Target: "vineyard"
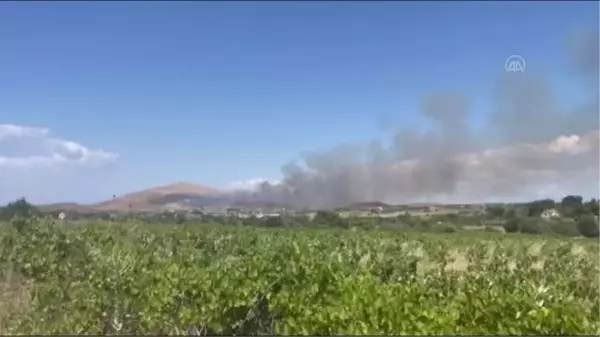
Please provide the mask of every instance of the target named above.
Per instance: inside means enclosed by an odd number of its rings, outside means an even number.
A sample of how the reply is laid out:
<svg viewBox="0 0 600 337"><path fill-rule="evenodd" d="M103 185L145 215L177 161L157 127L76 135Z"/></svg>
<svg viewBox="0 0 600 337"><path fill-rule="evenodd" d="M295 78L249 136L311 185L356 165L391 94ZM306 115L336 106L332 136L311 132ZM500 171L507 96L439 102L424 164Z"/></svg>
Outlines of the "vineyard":
<svg viewBox="0 0 600 337"><path fill-rule="evenodd" d="M154 225L132 222L56 223L49 220L23 219L0 225L0 334L112 334L277 335L448 334L600 334L599 251L596 239L576 239L502 233L425 233L384 229L264 228L221 226L206 224Z"/></svg>

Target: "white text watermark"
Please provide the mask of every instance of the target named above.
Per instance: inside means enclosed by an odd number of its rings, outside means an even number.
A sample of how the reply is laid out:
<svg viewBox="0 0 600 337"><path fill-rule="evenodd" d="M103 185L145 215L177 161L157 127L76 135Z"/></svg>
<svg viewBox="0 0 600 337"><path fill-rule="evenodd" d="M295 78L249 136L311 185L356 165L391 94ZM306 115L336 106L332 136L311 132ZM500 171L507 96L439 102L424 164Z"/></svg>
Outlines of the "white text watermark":
<svg viewBox="0 0 600 337"><path fill-rule="evenodd" d="M526 68L526 62L524 58L522 56L518 55L512 55L506 59L505 64L505 70L510 73L513 72L524 72Z"/></svg>

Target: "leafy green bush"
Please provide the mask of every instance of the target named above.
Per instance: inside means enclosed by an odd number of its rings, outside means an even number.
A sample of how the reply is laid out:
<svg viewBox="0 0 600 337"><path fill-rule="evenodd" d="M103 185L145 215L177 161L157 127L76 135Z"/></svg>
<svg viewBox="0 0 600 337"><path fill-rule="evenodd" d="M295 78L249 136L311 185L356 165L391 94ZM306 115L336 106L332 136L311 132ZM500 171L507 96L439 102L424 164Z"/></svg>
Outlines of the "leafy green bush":
<svg viewBox="0 0 600 337"><path fill-rule="evenodd" d="M521 220L518 218L514 217L507 220L505 224L504 223L504 228L507 233L515 233L520 231L521 227Z"/></svg>
<svg viewBox="0 0 600 337"><path fill-rule="evenodd" d="M0 210L0 219L6 220L10 220L15 217L27 217L40 214L39 210L34 206L28 202L27 202L25 198L20 198L8 204Z"/></svg>
<svg viewBox="0 0 600 337"><path fill-rule="evenodd" d="M436 225L433 227L433 231L441 233L454 233L458 231L456 227L450 224L439 224L441 225Z"/></svg>
<svg viewBox="0 0 600 337"><path fill-rule="evenodd" d="M577 223L577 228L580 234L586 237L599 237L599 232L598 222L594 216L583 216Z"/></svg>
<svg viewBox="0 0 600 337"><path fill-rule="evenodd" d="M544 220L538 217L525 217L520 220L519 228L521 233L530 234L542 234L550 232L549 223Z"/></svg>
<svg viewBox="0 0 600 337"><path fill-rule="evenodd" d="M349 224L347 220L340 217L340 216L337 212L329 211L318 211L312 221L313 225L318 226L326 227L328 226L340 228L348 228Z"/></svg>
<svg viewBox="0 0 600 337"><path fill-rule="evenodd" d="M270 216L265 218L265 226L268 227L272 228L279 227L283 227L285 226L284 219L281 217L277 216L277 217Z"/></svg>
<svg viewBox="0 0 600 337"><path fill-rule="evenodd" d="M585 240L573 243L545 239L541 236L514 235L509 237L409 232L388 230L354 231L331 228L302 229L219 226L200 224L177 226L128 223L82 223L75 226L38 219L20 233L12 225L0 228L0 269L20 277L28 287L18 299L3 297L2 304L15 300L25 301L27 310L5 312L0 315L0 333L8 335L66 334L183 335L189 332L217 335L448 335L597 335L600 329L600 295L597 270L599 261L597 241ZM540 246L547 262L540 271L539 254L531 249Z"/></svg>
<svg viewBox="0 0 600 337"><path fill-rule="evenodd" d="M349 227L353 228L368 229L374 229L378 224L377 218L351 217L353 218L348 219L349 225Z"/></svg>
<svg viewBox="0 0 600 337"><path fill-rule="evenodd" d="M484 231L486 232L493 233L501 233L505 232L504 227L500 227L487 225L487 226L484 227Z"/></svg>
<svg viewBox="0 0 600 337"><path fill-rule="evenodd" d="M573 237L580 236L580 233L578 229L577 222L569 219L558 219L549 221L549 225L552 232L561 235Z"/></svg>

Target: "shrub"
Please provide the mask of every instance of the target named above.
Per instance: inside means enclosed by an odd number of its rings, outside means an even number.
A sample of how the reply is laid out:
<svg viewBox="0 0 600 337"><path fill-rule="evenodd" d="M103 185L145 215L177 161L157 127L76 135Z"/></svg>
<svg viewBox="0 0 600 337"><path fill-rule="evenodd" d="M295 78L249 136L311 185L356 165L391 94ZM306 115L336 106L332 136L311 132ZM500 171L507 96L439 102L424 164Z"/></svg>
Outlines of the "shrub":
<svg viewBox="0 0 600 337"><path fill-rule="evenodd" d="M274 228L275 227L284 227L285 225L283 220L282 217L278 216L276 217L270 216L265 219L265 226L268 227Z"/></svg>
<svg viewBox="0 0 600 337"><path fill-rule="evenodd" d="M457 232L457 228L455 226L448 224L443 224L435 227L436 232L447 233L453 233Z"/></svg>
<svg viewBox="0 0 600 337"><path fill-rule="evenodd" d="M349 226L353 228L372 229L376 227L378 223L375 219L365 218L351 218L347 221L349 222Z"/></svg>
<svg viewBox="0 0 600 337"><path fill-rule="evenodd" d="M9 203L6 207L2 208L0 212L0 218L2 219L9 220L15 217L26 217L34 215L39 215L40 213L38 209L34 206L28 202L27 202L25 198L21 198Z"/></svg>
<svg viewBox="0 0 600 337"><path fill-rule="evenodd" d="M157 225L133 226L131 222L105 224L94 222L74 225L52 223L40 219L24 234L19 233L8 226L0 230L0 283L4 271L25 287L24 291L12 292L12 283L1 284L3 310L16 299L20 305L13 310L0 312L0 331L7 335L181 335L244 336L281 335L596 335L600 328L598 317L597 246L592 242L580 242L577 246L534 236L502 240L482 236L436 235L385 230L378 231L306 230L283 229L274 231L249 227L195 226ZM538 259L531 254L532 244L541 244L548 260L543 271L532 268Z"/></svg>
<svg viewBox="0 0 600 337"><path fill-rule="evenodd" d="M506 232L505 231L504 227L500 227L487 225L487 226L484 227L484 232L502 233Z"/></svg>
<svg viewBox="0 0 600 337"><path fill-rule="evenodd" d="M512 218L508 220L507 220L505 224L504 223L504 228L507 233L512 233L519 232L520 230L520 220L517 218Z"/></svg>
<svg viewBox="0 0 600 337"><path fill-rule="evenodd" d="M318 211L312 221L314 225L321 226L329 226L343 228L348 228L348 220L341 218L337 212L327 211Z"/></svg>
<svg viewBox="0 0 600 337"><path fill-rule="evenodd" d="M423 229L431 229L432 225L432 221L431 219L421 218L419 221L419 227Z"/></svg>
<svg viewBox="0 0 600 337"><path fill-rule="evenodd" d="M521 219L520 224L520 232L527 234L541 234L549 232L549 227L547 222L543 220L538 217L529 217Z"/></svg>
<svg viewBox="0 0 600 337"><path fill-rule="evenodd" d="M583 216L577 223L577 229L582 236L589 237L598 237L600 233L597 220L594 216Z"/></svg>
<svg viewBox="0 0 600 337"><path fill-rule="evenodd" d="M562 219L554 220L549 222L550 230L554 233L566 236L575 237L580 235L576 222L572 220Z"/></svg>

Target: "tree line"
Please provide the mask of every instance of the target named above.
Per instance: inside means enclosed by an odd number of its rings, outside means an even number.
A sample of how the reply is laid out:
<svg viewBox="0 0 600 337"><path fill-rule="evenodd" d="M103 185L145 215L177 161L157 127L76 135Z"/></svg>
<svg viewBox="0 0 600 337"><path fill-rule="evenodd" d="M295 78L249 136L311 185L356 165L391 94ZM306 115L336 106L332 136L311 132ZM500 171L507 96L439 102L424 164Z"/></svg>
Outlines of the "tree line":
<svg viewBox="0 0 600 337"><path fill-rule="evenodd" d="M509 233L544 234L556 234L570 236L599 237L598 218L599 202L596 198L585 201L581 196L569 195L557 202L551 199L542 199L523 204L488 205L484 215L435 214L425 217L411 215L407 213L392 218L384 217L342 217L335 211L318 211L312 218L305 215L283 215L276 217L250 217L242 219L234 216L225 217L203 214L200 219L189 221L183 216L170 218L160 217L141 217L135 219L151 222L181 224L198 221L218 223L225 225L262 227L322 227L370 229L377 228L408 229L453 233L466 226L484 226L486 230L496 231L500 228ZM6 207L0 208L0 220L48 215L22 198L9 203ZM112 220L110 214L81 215L80 219L99 220ZM556 209L561 216L557 218L545 219L541 217L544 210ZM56 217L58 213L54 212L51 216Z"/></svg>
<svg viewBox="0 0 600 337"><path fill-rule="evenodd" d="M598 222L598 217L600 205L599 200L593 198L586 201L582 196L574 195L567 195L559 201L551 199L539 199L528 203L518 204L490 205L486 207L486 215L488 219L499 219L504 221L504 228L506 232L520 232L530 234L535 234L552 233L573 236L582 235L588 237L599 237ZM543 219L542 216L545 210L555 210L557 216Z"/></svg>

